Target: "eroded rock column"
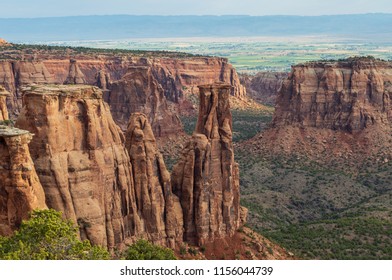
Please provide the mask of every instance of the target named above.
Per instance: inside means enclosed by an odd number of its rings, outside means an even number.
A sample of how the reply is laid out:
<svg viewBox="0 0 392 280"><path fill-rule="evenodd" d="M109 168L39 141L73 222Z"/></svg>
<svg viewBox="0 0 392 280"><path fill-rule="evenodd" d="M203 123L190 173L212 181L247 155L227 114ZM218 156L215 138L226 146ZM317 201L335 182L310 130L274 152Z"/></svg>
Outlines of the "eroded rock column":
<svg viewBox="0 0 392 280"><path fill-rule="evenodd" d="M30 212L35 209L43 209L47 208L45 201L45 196L44 191L39 181L32 159L31 159L28 145L33 136L27 131L15 128L11 128L7 126L0 126L0 220L0 235L10 235L20 224L23 219L27 219Z"/></svg>
<svg viewBox="0 0 392 280"><path fill-rule="evenodd" d="M174 247L176 242L182 241L182 229L183 225L182 216L182 211L178 197L172 193L170 175L166 168L163 158L157 147L155 138L151 127L146 116L141 113L136 113L131 115L126 135L126 147L129 152L133 168L133 177L138 213L141 218L143 231L151 241L172 247Z"/></svg>
<svg viewBox="0 0 392 280"><path fill-rule="evenodd" d="M199 86L200 96L199 116L196 128L191 141L186 145L181 159L173 169L172 177L173 191L180 199L184 217L184 241L200 245L213 239L232 235L240 225L239 202L239 170L236 162L235 164L232 140L232 120L229 102L229 97L231 90L231 85L217 83L211 85Z"/></svg>

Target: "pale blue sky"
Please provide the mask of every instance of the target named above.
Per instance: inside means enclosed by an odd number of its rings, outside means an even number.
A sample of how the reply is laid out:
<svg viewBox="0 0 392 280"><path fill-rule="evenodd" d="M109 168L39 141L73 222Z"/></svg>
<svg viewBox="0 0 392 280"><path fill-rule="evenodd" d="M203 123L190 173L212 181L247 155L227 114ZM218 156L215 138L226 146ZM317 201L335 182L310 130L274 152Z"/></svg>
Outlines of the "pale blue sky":
<svg viewBox="0 0 392 280"><path fill-rule="evenodd" d="M55 0L1 0L0 5L0 17L40 17L55 16L88 15L129 14L136 15L223 15L227 14L244 15L321 15L342 14L365 13L392 13L392 0L386 0L283 0L63 0L59 1Z"/></svg>

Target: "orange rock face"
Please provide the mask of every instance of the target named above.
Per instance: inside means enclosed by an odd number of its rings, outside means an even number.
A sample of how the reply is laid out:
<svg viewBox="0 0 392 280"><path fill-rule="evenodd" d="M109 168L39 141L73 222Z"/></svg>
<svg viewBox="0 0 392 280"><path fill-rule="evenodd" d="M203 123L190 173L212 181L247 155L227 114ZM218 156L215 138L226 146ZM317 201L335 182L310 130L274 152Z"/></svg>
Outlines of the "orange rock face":
<svg viewBox="0 0 392 280"><path fill-rule="evenodd" d="M219 81L232 85L231 91L231 95L241 99L246 98L246 90L241 84L237 73L231 64L224 58L213 58L204 57L200 58L178 59L168 59L164 58L160 59L155 59L151 61L154 71L154 75L165 90L165 95L169 100L177 102L187 91L198 91L197 86L201 84L210 84Z"/></svg>
<svg viewBox="0 0 392 280"><path fill-rule="evenodd" d="M122 79L111 84L110 90L105 96L105 100L110 104L112 115L121 128L125 130L128 123L129 118L132 113L141 112L145 114L151 124L154 134L158 137L178 133L183 129L179 118L174 113L169 111L166 99L162 87L154 77L151 71L151 67L142 65L143 66L133 66L128 69L128 73L122 77Z"/></svg>
<svg viewBox="0 0 392 280"><path fill-rule="evenodd" d="M188 92L196 91L199 84L213 83L219 81L228 83L233 86L231 94L241 99L245 97L245 88L241 85L237 74L232 66L224 58L196 57L161 57L151 54L151 58L146 58L135 55L114 55L106 52L89 54L79 53L71 49L60 51L53 50L47 51L34 49L30 50L12 51L12 55L0 52L0 58L4 61L0 61L0 84L13 94L8 100L9 113L14 117L18 115L21 108L22 93L19 87L28 84L81 84L96 85L105 91L105 99L109 102L115 121L122 129L126 129L129 116L134 112L141 112L147 115L157 136L177 133L182 129L179 121L175 114L166 108L165 99L178 104ZM144 66L149 68L148 72L144 73L143 84L134 86L138 88L137 104L126 104L121 106L118 101L127 100L134 95L134 90L124 83L133 81L129 74L129 69L136 66ZM144 96L140 94L146 92L151 94L151 88L149 83L144 82L154 80L159 89L158 99L151 101L151 95ZM142 111L135 111L126 107L139 107ZM106 99L106 94L111 97ZM143 89L144 84L148 87ZM163 100L161 96L163 92Z"/></svg>
<svg viewBox="0 0 392 280"><path fill-rule="evenodd" d="M234 161L234 155L232 141L232 121L229 103L229 97L232 86L225 84L216 84L212 85L200 86L200 97L199 116L196 129L191 140L184 149L182 157L173 169L172 180L174 193L179 196L183 210L184 222L184 240L193 244L201 245L210 240L221 237L232 235L241 224L239 201L239 175L238 166Z"/></svg>
<svg viewBox="0 0 392 280"><path fill-rule="evenodd" d="M124 137L112 118L107 104L103 102L101 90L95 87L76 85L72 86L40 86L31 88L24 93L24 106L16 125L22 128L29 128L35 135L30 145L31 154L36 166L37 172L45 192L48 207L62 211L65 217L78 224L80 229L80 234L83 239L88 239L94 244L98 244L112 248L123 243L126 239L137 235L141 230L141 223L137 213L135 196L132 177L132 169L128 153L123 145Z"/></svg>
<svg viewBox="0 0 392 280"><path fill-rule="evenodd" d="M183 219L181 206L178 197L172 193L170 175L166 168L163 158L158 149L152 129L146 116L140 113L136 113L131 116L126 134L126 147L129 152L133 169L133 185L135 189L136 203L139 215L142 221L142 231L146 234L148 239L154 242L174 248L176 243L182 241L182 237Z"/></svg>
<svg viewBox="0 0 392 280"><path fill-rule="evenodd" d="M0 121L8 120L9 119L7 106L6 103L6 99L9 94L1 85L0 88Z"/></svg>
<svg viewBox="0 0 392 280"><path fill-rule="evenodd" d="M46 207L44 191L40 183L32 160L30 156L28 144L31 140L32 136L28 131L8 127L4 126L0 126L0 220L0 235L8 235L19 226L22 220L28 218L29 212L35 209L45 209Z"/></svg>
<svg viewBox="0 0 392 280"><path fill-rule="evenodd" d="M370 59L361 59L340 62L312 63L294 66L288 79L284 82L277 101L276 112L273 122L273 126L292 125L306 127L325 128L350 132L362 130L375 124L386 125L392 121L392 70L389 63Z"/></svg>
<svg viewBox="0 0 392 280"><path fill-rule="evenodd" d="M389 62L366 58L355 58L337 62L317 62L294 66L290 75L284 82L278 96L272 127L268 129L250 141L250 144L268 154L296 154L322 162L341 160L346 160L351 166L362 162L365 157L389 159L392 151L392 102L392 70Z"/></svg>

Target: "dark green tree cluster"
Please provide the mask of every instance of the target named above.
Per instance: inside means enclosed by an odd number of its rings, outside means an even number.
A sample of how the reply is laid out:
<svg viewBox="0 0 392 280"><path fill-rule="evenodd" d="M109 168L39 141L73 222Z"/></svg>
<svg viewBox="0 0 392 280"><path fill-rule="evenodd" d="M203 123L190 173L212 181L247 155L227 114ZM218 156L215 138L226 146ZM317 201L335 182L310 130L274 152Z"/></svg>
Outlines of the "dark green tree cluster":
<svg viewBox="0 0 392 280"><path fill-rule="evenodd" d="M32 212L29 220L22 222L19 230L14 233L11 237L0 237L0 259L13 260L101 260L110 259L110 253L105 249L98 246L92 246L89 241L79 241L77 234L77 229L71 221L64 221L61 216L60 212L51 209L49 210L36 210Z"/></svg>
<svg viewBox="0 0 392 280"><path fill-rule="evenodd" d="M99 246L92 246L88 240L80 241L77 234L78 228L70 221L63 220L61 212L51 209L49 210L36 210L31 213L29 220L23 221L18 231L9 237L0 236L0 259L5 260L104 260L111 259L111 255L106 249ZM132 260L176 260L174 252L170 249L155 245L145 240L140 240L130 246L119 256L123 259Z"/></svg>
<svg viewBox="0 0 392 280"><path fill-rule="evenodd" d="M145 240L140 240L128 247L124 254L124 258L128 260L176 260L176 257L174 253L171 249L155 245Z"/></svg>

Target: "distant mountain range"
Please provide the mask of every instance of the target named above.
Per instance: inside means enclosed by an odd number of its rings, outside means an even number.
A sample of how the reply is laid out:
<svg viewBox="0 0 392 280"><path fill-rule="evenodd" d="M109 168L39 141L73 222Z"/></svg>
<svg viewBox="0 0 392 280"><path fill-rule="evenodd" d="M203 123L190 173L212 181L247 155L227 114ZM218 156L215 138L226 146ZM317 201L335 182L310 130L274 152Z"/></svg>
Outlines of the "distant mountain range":
<svg viewBox="0 0 392 280"><path fill-rule="evenodd" d="M392 14L361 14L355 15L309 16L138 16L126 15L92 16L59 17L47 18L0 18L0 37L13 42L67 40L106 40L136 38L208 37L262 36L318 35L345 36L357 38L366 38L370 36L374 39L389 40L392 34Z"/></svg>

